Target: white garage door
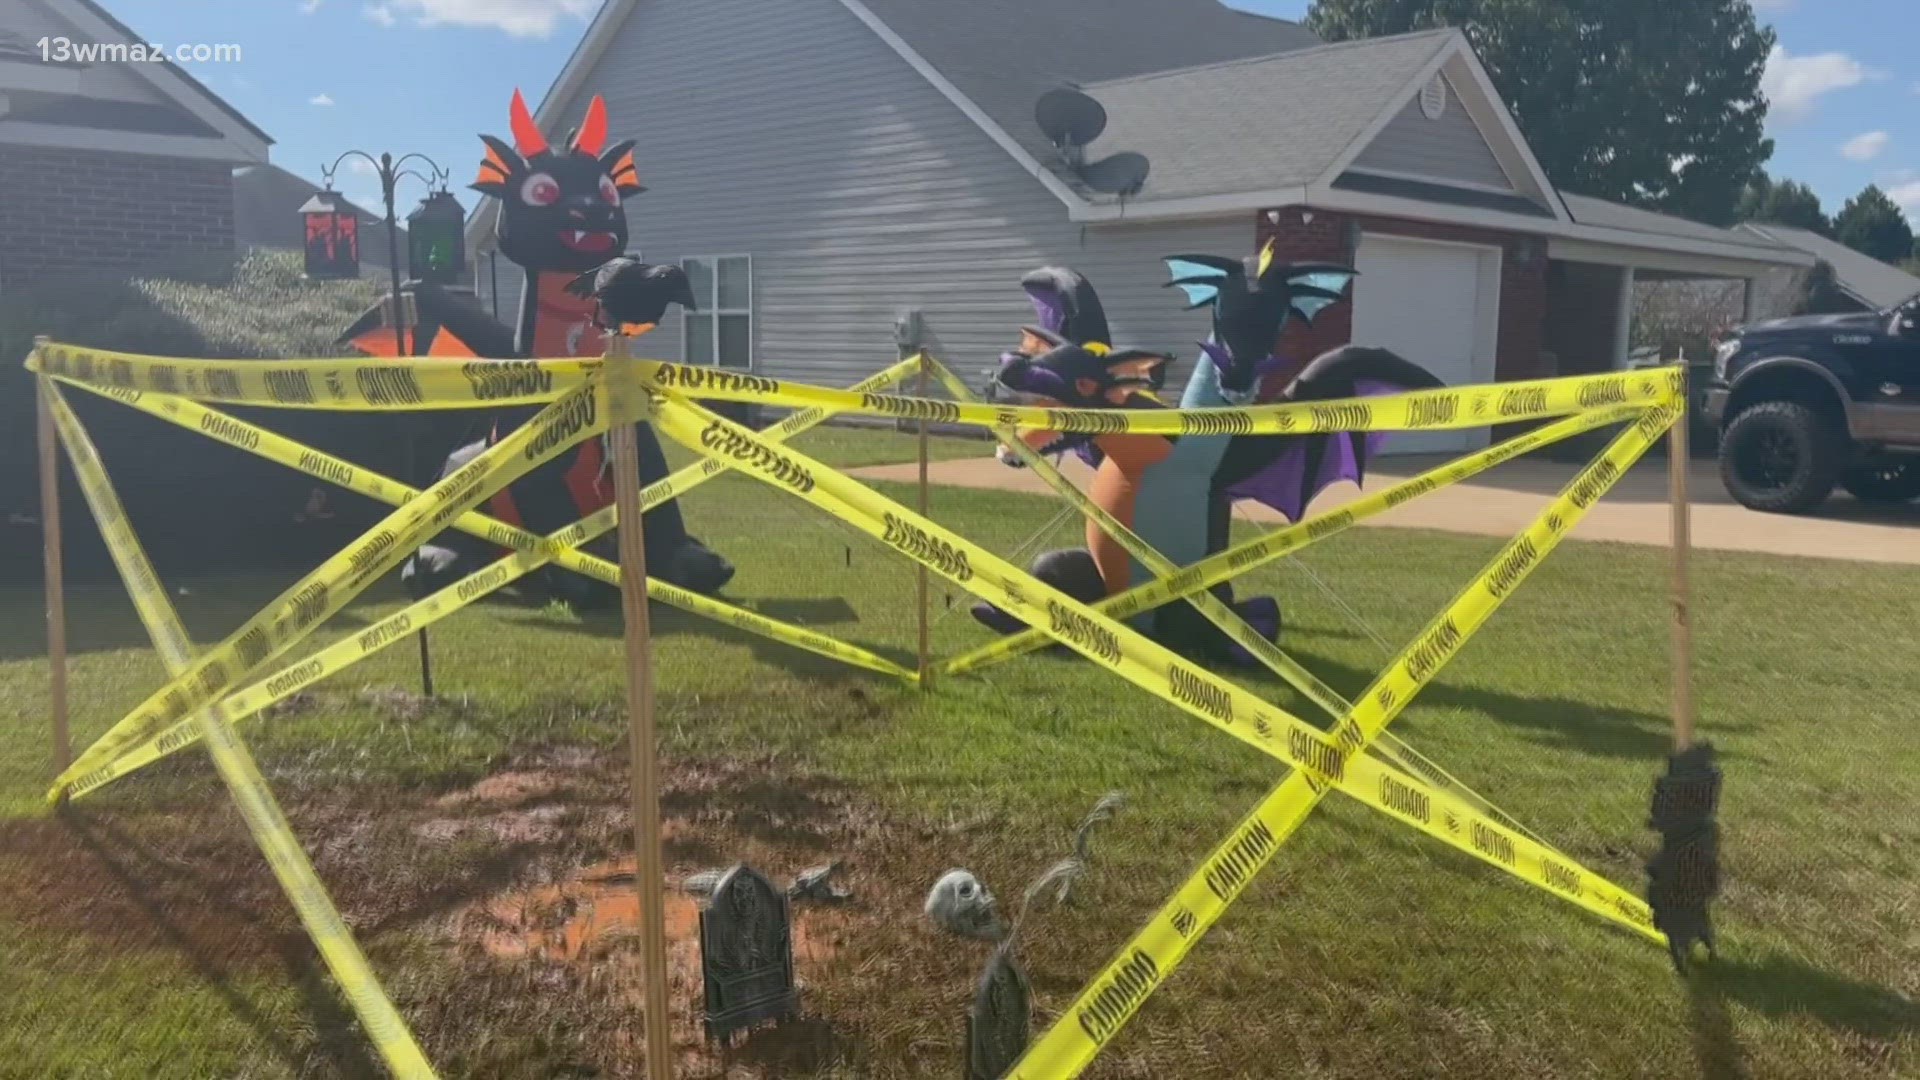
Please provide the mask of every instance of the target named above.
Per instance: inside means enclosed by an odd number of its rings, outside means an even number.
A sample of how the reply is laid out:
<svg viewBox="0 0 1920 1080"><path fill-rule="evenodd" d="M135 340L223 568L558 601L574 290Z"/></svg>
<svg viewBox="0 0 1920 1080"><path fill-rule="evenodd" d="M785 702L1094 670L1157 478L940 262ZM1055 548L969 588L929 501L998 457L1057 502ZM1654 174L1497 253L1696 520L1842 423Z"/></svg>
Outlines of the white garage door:
<svg viewBox="0 0 1920 1080"><path fill-rule="evenodd" d="M1357 345L1386 348L1423 367L1451 387L1492 381L1491 299L1497 291L1497 252L1366 234L1357 251L1352 342ZM1484 447L1489 440L1486 428L1457 431L1393 433L1386 442L1383 454L1458 453Z"/></svg>

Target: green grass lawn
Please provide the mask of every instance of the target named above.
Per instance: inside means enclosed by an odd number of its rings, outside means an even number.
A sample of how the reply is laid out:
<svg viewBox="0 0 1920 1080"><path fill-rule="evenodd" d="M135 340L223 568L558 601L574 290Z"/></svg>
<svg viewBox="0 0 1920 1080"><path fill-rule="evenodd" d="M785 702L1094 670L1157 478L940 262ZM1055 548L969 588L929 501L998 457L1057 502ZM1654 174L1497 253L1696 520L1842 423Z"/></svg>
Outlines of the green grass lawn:
<svg viewBox="0 0 1920 1080"><path fill-rule="evenodd" d="M1695 560L1699 727L1724 753L1722 959L1688 985L1658 949L1334 796L1088 1072L1099 1077L1876 1077L1920 1075L1920 663L1920 572L1900 567L1702 554ZM847 858L855 904L808 919L817 943L797 951L812 1049L794 1058L741 1058L739 1075L925 1077L959 1070L964 1008L985 953L927 930L919 899L948 866L969 867L1007 900L1064 850L1071 826L1103 791L1125 791L1129 805L1096 836L1094 866L1071 907L1038 912L1025 954L1044 1024L1278 777L1277 764L1087 664L1038 654L924 694L656 607L658 708L668 784L669 860L680 873L746 856L778 880L831 855ZM413 644L396 646L242 729L373 963L444 1076L631 1076L638 1005L616 972L478 956L448 926L465 904L629 850L619 620L507 599L456 615L431 631L439 703L421 703ZM377 1076L357 1031L197 750L156 766L55 817L44 812L46 683L36 591L0 593L0 714L15 719L0 750L0 1077ZM1395 725L1398 733L1590 868L1642 890L1647 796L1669 745L1665 552L1573 541L1545 565ZM750 480L726 476L689 497L690 527L741 566L731 596L908 661L915 641L914 571L869 540ZM1498 547L1497 541L1394 529L1359 529L1235 584L1282 598L1286 645L1335 687L1351 695L1406 641ZM160 684L161 672L116 584L73 585L73 709L80 746ZM450 830L446 797L504 769L566 773L557 833L539 837ZM1005 555L1025 544L1059 509L1053 499L936 488L933 515ZM168 579L198 640L213 642L291 579L235 575ZM808 451L844 465L903 459L906 436L831 428L802 437ZM934 649L948 655L985 637L936 581ZM337 620L348 631L402 603L389 583ZM1272 679L1236 676L1311 719L1312 711ZM1079 543L1071 522L1022 552ZM943 439L941 454L980 454L985 444Z"/></svg>

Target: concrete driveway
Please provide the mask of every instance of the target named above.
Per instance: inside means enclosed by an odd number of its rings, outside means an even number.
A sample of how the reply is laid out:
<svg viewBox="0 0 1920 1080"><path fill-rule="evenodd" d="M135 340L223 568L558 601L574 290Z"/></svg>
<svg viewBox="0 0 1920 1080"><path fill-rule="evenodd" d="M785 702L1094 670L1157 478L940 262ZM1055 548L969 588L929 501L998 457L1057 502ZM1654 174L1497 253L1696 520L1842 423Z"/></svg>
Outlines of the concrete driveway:
<svg viewBox="0 0 1920 1080"><path fill-rule="evenodd" d="M1889 507L1864 505L1839 492L1815 517L1791 517L1753 512L1735 504L1727 494L1711 461L1696 461L1689 478L1694 546L1704 549L1920 565L1920 503ZM1510 537L1528 524L1581 467L1536 456L1511 461L1471 480L1429 494L1368 520L1367 525ZM1670 536L1666 462L1646 459L1589 512L1572 534L1582 539L1665 546ZM932 483L951 486L1048 494L1045 484L1028 470L1011 468L987 457L933 462L928 473ZM1368 490L1377 490L1445 462L1447 458L1385 458L1369 481ZM851 470L857 478L916 483L918 465L910 463ZM1354 486L1343 484L1325 492L1312 508L1315 513L1335 509L1360 494ZM1283 525L1285 519L1262 505L1242 502L1239 513L1252 520ZM1082 489L1091 473L1076 457L1067 459L1062 470Z"/></svg>

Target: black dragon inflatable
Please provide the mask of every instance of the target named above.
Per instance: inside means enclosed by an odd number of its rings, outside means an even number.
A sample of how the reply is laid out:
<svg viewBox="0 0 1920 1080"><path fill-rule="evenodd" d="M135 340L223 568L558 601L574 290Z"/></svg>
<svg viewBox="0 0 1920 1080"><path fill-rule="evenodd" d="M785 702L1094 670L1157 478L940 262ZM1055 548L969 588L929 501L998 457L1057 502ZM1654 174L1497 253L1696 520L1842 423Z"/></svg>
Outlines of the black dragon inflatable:
<svg viewBox="0 0 1920 1080"><path fill-rule="evenodd" d="M609 325L591 283L598 269L620 257L629 239L624 200L645 190L639 181L630 140L607 146L608 115L602 98L593 97L580 128L560 148L548 145L517 89L511 103L512 146L493 136L480 136L488 151L472 189L501 200L495 233L500 252L524 269L525 281L517 331L511 331L486 313L474 298L421 281L411 284L418 319L412 329L415 355L504 359L600 355ZM535 470L492 498L488 509L495 517L545 536L612 503L613 489L605 438L590 440ZM732 565L688 535L678 502L669 501L644 513L648 573L697 592L714 594L732 578ZM472 572L505 552L464 534L450 531L418 550L401 572L411 594L424 596ZM645 333L672 303L694 307L691 285L678 266L659 266L621 275L625 317L613 327L629 334ZM450 474L535 415L531 408L506 411L492 418L484 435L453 450L440 475ZM568 571L549 566L543 578L552 594L576 603L604 603L616 597L612 589ZM372 355L394 356L397 346L378 306L349 328L343 340ZM637 424L642 486L667 476L665 456L649 425ZM612 557L612 536L593 544L594 553Z"/></svg>

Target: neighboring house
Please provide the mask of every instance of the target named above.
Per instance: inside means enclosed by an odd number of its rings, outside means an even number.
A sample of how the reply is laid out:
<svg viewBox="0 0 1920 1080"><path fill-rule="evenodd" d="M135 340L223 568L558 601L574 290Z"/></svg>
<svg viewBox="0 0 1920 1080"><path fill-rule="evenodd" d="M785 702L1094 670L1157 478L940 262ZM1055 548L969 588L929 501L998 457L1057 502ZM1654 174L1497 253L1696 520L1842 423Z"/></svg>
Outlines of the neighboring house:
<svg viewBox="0 0 1920 1080"><path fill-rule="evenodd" d="M242 252L258 249L304 251L304 224L298 211L320 187L274 164L251 164L233 170L233 229L236 248ZM357 213L360 241L361 276L385 282L393 262L385 224L384 207L378 215L343 199ZM396 246L401 255L400 269L404 280L406 273L407 232L404 225L396 224Z"/></svg>
<svg viewBox="0 0 1920 1080"><path fill-rule="evenodd" d="M651 261L684 261L696 280L702 311L668 320L642 344L642 353L845 386L893 359L895 318L919 310L940 356L970 377L994 362L1033 314L1017 283L1023 272L1051 261L1081 268L1103 295L1118 344L1173 350L1190 365L1208 322L1167 288L1161 257L1192 252L1248 256L1271 236L1286 260L1350 262L1361 270L1352 298L1285 342L1298 359L1350 340L1397 349L1455 385L1624 366L1635 276L1759 279L1775 268L1812 265L1812 258L1756 237L1558 192L1549 184L1463 36L1450 29L1327 46L1299 25L1230 10L1213 0L971 0L608 0L536 114L547 133L565 133L594 94L605 95L616 138L633 138L645 193L628 203L633 247ZM1038 128L1033 109L1043 92L1073 82L1103 105L1110 121L1086 159L1137 151L1152 162L1144 186L1128 200L1091 192ZM495 201L485 200L468 224L480 295L486 296ZM1485 430L1399 436L1399 450L1454 451L1485 443ZM517 302L518 278L498 268L502 309Z"/></svg>
<svg viewBox="0 0 1920 1080"><path fill-rule="evenodd" d="M63 38L74 44L144 46L145 40L89 0L0 0L0 196L0 287L53 275L119 273L217 265L233 251L232 169L238 164L266 162L271 138L172 62L96 59L89 63L43 59L41 38Z"/></svg>
<svg viewBox="0 0 1920 1080"><path fill-rule="evenodd" d="M1887 310L1920 293L1920 278L1812 231L1770 223L1749 222L1738 226L1739 230L1806 254L1829 265L1833 272L1833 291L1839 295L1827 298L1832 308L1866 311ZM1804 274L1794 276L1777 310L1763 310L1755 314L1768 317L1792 314L1794 304L1799 301Z"/></svg>

